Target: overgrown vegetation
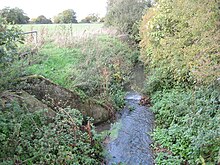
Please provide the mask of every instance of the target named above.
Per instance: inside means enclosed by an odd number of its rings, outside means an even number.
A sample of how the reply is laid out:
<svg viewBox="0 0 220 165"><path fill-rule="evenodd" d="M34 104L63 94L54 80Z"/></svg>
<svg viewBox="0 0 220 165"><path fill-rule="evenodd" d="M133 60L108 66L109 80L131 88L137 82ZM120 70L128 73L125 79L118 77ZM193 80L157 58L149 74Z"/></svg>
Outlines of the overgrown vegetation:
<svg viewBox="0 0 220 165"><path fill-rule="evenodd" d="M46 44L41 50L35 60L34 64L27 68L27 74L40 74L48 78L62 86L72 90L80 90L87 95L103 100L114 103L119 107L123 106L124 102L123 95L124 97L123 86L124 84L129 81L129 74L135 60L137 60L138 55L138 51L135 51L126 44L119 41L118 39L101 35L95 35L91 37L88 36L84 38L78 39L74 37L69 38L70 36L63 37L59 39L55 39L59 47L54 44Z"/></svg>
<svg viewBox="0 0 220 165"><path fill-rule="evenodd" d="M50 116L46 115L45 111L39 108L35 113L24 104L26 103L18 102L13 98L23 98L19 96L11 94L6 95L3 90L11 89L16 90L14 84L17 77L23 74L27 66L31 65L32 59L35 60L35 56L26 57L20 56L17 48L17 46L24 41L20 35L21 30L15 26L8 26L6 22L0 21L0 41L1 45L0 68L0 74L1 78L0 82L1 86L0 95L0 143L1 147L0 152L0 164L100 164L102 160L102 148L100 145L100 139L96 134L89 123L84 127L81 122L85 122L85 118L77 110L73 110L68 108L57 111L55 115ZM69 64L66 59L60 59L64 56L55 57L51 60L54 64L60 60ZM79 52L79 50L70 50L70 52ZM61 69L58 77L63 74ZM46 40L42 39L42 44L44 44ZM54 68L52 67L48 70L52 71ZM62 62L60 68L64 66ZM42 59L38 61L42 63ZM69 49L62 49L65 51ZM80 52L78 55L82 55ZM47 58L49 56L43 56ZM41 56L44 60L46 59Z"/></svg>
<svg viewBox="0 0 220 165"><path fill-rule="evenodd" d="M220 99L219 66L220 62L219 37L220 32L219 21L219 4L214 0L207 1L203 0L198 0L194 1L186 0L173 1L169 0L165 1L159 0L156 6L150 9L143 18L142 25L140 29L142 40L140 44L141 48L141 59L145 62L148 75L146 86L146 92L151 94L153 105L152 109L156 116L156 128L153 134L155 144L156 164L218 164L220 159L219 155L220 141L220 113L219 108Z"/></svg>
<svg viewBox="0 0 220 165"><path fill-rule="evenodd" d="M220 164L220 158L220 110L220 82L219 78L220 72L220 52L219 48L220 38L220 23L219 3L215 0L180 0L176 1L170 0L158 0L155 6L149 9L143 17L140 29L141 43L141 59L145 63L147 76L145 92L151 95L153 105L151 108L156 117L156 127L153 133L156 164ZM15 26L8 26L1 18L0 23L0 91L9 89L14 79L22 74L39 74L66 88L77 91L83 97L93 97L101 102L105 101L118 108L124 106L124 92L123 87L129 80L129 76L132 66L138 59L139 51L113 37L104 35L104 31L92 29L93 31L86 29L79 32L74 32L72 24L68 26L64 25L56 26L51 33L50 28L43 28L39 34L37 47L40 51L30 51L31 56L19 56L17 45L23 42L19 29ZM82 125L83 116L77 111L68 108L57 111L55 116L47 116L43 110L32 112L24 105L10 100L10 104L4 100L6 96L0 93L0 141L1 147L0 158L1 164L101 164L102 150L100 146L100 140L94 130L86 131ZM116 0L109 0L106 20L106 24L116 27L120 32L128 34L138 42L138 22L147 6L146 1ZM57 23L67 23L76 22L75 12L70 9L57 16Z"/></svg>
<svg viewBox="0 0 220 165"><path fill-rule="evenodd" d="M170 1L165 2L159 1L159 5L149 11L143 18L141 33L143 39L141 43L142 51L142 57L143 59L153 71L150 81L148 83L149 88L153 84L154 90L167 88L171 88L176 85L180 86L191 86L194 84L209 84L218 78L220 73L219 66L220 59L219 58L219 21L218 4L213 1L206 2L204 1L193 2L183 1L178 1L174 2Z"/></svg>
<svg viewBox="0 0 220 165"><path fill-rule="evenodd" d="M12 79L16 77L19 74L16 69L17 69L17 66L15 65L12 66L13 62L19 58L18 53L17 48L18 50L18 44L23 42L23 39L21 35L20 34L21 30L16 26L10 26L10 27L6 25L6 21L4 20L0 17L0 78L1 76L0 83L0 92L5 88L7 88L10 84Z"/></svg>
<svg viewBox="0 0 220 165"><path fill-rule="evenodd" d="M12 72L20 75L39 74L62 86L75 91L83 98L92 97L101 103L105 102L107 106L118 108L124 106L124 92L123 87L129 80L129 75L134 62L137 60L139 53L135 48L131 48L128 44L122 43L119 39L109 36L103 34L103 31L97 30L79 30L78 34L74 30L72 26L61 25L56 27L54 33L47 27L41 29L38 33L38 43L35 45L33 36L28 36L24 42L29 45L19 48L26 51L26 47L31 50L21 57L22 52L20 52L14 47L10 47L13 52L13 59L4 71L11 67L11 72L7 72L6 78L11 77L9 82L13 82L17 75L11 78ZM83 117L78 111L67 109L61 110L57 112L56 116L46 116L40 109L35 112L30 112L23 104L15 102L12 106L4 99L8 97L12 102L11 95L5 96L1 92L1 119L0 123L2 127L0 128L1 137L0 139L2 148L0 157L2 164L11 164L15 163L30 164L101 164L102 158L102 149L100 145L100 140L96 135L94 130L90 130L91 135L88 136L88 132L83 129L82 123ZM12 40L18 33L14 30L11 34L8 29L2 33L3 37L7 32L12 39L8 40L8 44L17 44L19 40ZM8 88L10 83L2 80L3 90L11 89L16 90L15 86ZM6 52L4 57L10 56L10 49L5 48ZM90 138L94 138L91 143Z"/></svg>
<svg viewBox="0 0 220 165"><path fill-rule="evenodd" d="M99 142L100 137L96 135L95 131L91 129L92 135L92 140L91 138L82 125L83 117L79 111L67 108L59 111L54 117L45 115L46 110L41 110L34 112L32 112L24 106L20 107L17 103L13 103L6 108L0 110L0 143L1 147L0 151L0 164L45 164L100 164L102 160L102 148Z"/></svg>
<svg viewBox="0 0 220 165"><path fill-rule="evenodd" d="M218 163L219 157L219 152L220 140L219 131L220 133L219 120L220 116L219 109L219 93L220 88L216 89L215 87L208 87L210 88L205 88L193 90L188 90L176 89L161 91L156 92L153 96L153 101L154 105L152 109L155 114L157 120L156 123L157 127L154 132L153 135L155 142L155 150L158 151L156 161L159 164L180 164L184 162L188 162L190 164L199 164L203 162L203 160L208 164ZM162 150L164 148L167 150Z"/></svg>

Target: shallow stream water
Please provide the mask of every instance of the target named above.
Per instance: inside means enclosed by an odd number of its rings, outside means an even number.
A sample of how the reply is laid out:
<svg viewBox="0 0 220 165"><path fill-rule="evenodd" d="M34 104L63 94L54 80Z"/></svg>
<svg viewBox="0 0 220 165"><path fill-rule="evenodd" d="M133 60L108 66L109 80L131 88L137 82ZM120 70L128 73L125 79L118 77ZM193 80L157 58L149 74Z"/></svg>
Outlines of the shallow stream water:
<svg viewBox="0 0 220 165"><path fill-rule="evenodd" d="M141 64L137 64L133 69L130 82L125 88L126 91L129 91L125 97L126 106L123 109L116 113L116 118L113 124L105 123L96 128L98 132L105 130L109 130L110 134L109 134L104 142L107 151L106 156L106 163L104 164L111 165L117 165L121 164L130 165L153 165L154 163L153 158L153 154L150 146L152 142L149 134L152 132L154 119L153 113L149 109L148 107L140 105L141 93L143 92L145 79L144 66ZM137 90L139 92L133 92Z"/></svg>
<svg viewBox="0 0 220 165"><path fill-rule="evenodd" d="M122 163L128 165L153 165L153 155L150 146L152 142L149 134L153 128L153 115L151 111L145 106L138 105L141 98L141 95L135 92L128 92L125 99L126 103L125 107L117 116L117 121L120 128L118 130L117 137L113 139L109 139L108 143L106 144L106 148L108 153L106 159L106 164L110 165Z"/></svg>

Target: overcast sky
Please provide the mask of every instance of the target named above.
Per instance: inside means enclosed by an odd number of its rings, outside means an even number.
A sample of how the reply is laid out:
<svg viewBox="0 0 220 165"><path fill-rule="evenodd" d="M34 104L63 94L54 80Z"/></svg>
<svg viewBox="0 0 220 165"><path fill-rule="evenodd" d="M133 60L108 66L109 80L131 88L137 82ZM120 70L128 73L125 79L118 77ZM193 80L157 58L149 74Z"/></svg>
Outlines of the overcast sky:
<svg viewBox="0 0 220 165"><path fill-rule="evenodd" d="M35 18L40 15L44 15L48 18L52 18L56 15L64 10L68 9L72 9L76 12L77 16L77 20L79 21L83 18L87 16L88 14L95 13L99 14L101 17L105 15L106 11L106 4L107 0L0 0L0 9L1 9L7 6L10 7L18 7L24 10L25 13L31 18Z"/></svg>

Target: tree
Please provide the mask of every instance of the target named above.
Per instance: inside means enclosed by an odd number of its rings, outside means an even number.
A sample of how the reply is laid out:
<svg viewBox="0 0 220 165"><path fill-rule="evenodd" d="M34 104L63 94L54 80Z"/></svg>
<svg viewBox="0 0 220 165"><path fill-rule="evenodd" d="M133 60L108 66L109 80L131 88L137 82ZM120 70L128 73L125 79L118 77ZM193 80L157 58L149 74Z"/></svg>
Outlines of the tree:
<svg viewBox="0 0 220 165"><path fill-rule="evenodd" d="M16 7L14 8L5 7L5 9L4 7L1 11L0 9L0 16L5 19L8 23L23 24L27 24L30 18L27 16L26 15L22 9Z"/></svg>
<svg viewBox="0 0 220 165"><path fill-rule="evenodd" d="M58 14L58 15L54 17L54 23L77 23L76 16L76 14L74 10L70 9L64 11L63 12Z"/></svg>
<svg viewBox="0 0 220 165"><path fill-rule="evenodd" d="M80 21L83 23L94 23L99 21L100 19L98 15L99 14L92 13L94 14L89 14L89 15Z"/></svg>
<svg viewBox="0 0 220 165"><path fill-rule="evenodd" d="M132 33L138 34L138 29L136 25L136 24L142 17L143 13L147 6L150 6L150 1L146 2L146 0L108 0L107 5L107 13L105 19L105 24L108 26L112 26L117 28L120 32L130 34L134 34Z"/></svg>
<svg viewBox="0 0 220 165"><path fill-rule="evenodd" d="M33 23L40 24L52 24L52 21L51 20L46 18L44 15L41 15L39 16L35 19L32 20Z"/></svg>

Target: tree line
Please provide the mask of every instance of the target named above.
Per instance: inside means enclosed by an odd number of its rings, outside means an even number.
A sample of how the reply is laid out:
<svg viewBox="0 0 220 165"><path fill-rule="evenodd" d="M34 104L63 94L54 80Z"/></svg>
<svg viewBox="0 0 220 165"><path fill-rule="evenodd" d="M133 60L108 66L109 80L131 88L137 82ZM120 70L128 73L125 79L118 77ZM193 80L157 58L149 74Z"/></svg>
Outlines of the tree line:
<svg viewBox="0 0 220 165"><path fill-rule="evenodd" d="M60 24L65 23L78 23L76 16L76 12L72 9L68 9L63 11L54 17L53 19L45 17L44 15L41 15L36 18L34 18L30 19L25 12L21 9L17 7L14 8L6 7L0 10L0 17L4 19L9 23L16 24L26 24L30 23L39 24L49 24L56 23ZM88 23L103 22L103 19L98 16L98 14L92 13L94 14L90 14L80 21L79 23Z"/></svg>

